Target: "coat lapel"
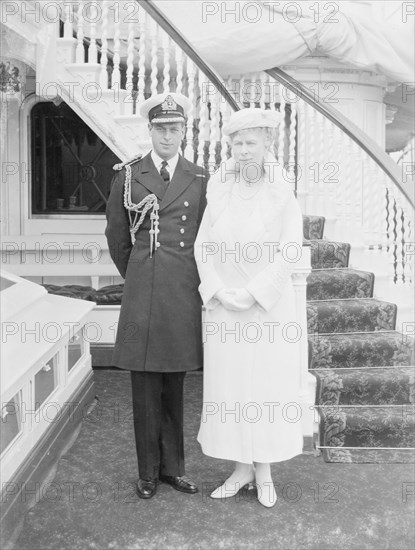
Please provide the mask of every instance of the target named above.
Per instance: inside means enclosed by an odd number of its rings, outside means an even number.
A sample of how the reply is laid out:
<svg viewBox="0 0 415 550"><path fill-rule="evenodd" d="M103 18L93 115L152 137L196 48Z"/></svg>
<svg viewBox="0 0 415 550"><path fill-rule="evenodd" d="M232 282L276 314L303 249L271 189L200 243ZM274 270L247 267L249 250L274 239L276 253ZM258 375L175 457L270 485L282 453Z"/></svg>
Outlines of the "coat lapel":
<svg viewBox="0 0 415 550"><path fill-rule="evenodd" d="M160 204L160 210L162 210L170 204L179 196L180 196L191 183L195 177L195 174L192 168L182 156L180 156L172 179L166 191L162 201Z"/></svg>
<svg viewBox="0 0 415 550"><path fill-rule="evenodd" d="M157 196L160 201L162 200L166 193L166 186L162 178L156 168L149 152L142 160L139 164L139 170L137 174L133 176L133 180L144 186L149 191Z"/></svg>

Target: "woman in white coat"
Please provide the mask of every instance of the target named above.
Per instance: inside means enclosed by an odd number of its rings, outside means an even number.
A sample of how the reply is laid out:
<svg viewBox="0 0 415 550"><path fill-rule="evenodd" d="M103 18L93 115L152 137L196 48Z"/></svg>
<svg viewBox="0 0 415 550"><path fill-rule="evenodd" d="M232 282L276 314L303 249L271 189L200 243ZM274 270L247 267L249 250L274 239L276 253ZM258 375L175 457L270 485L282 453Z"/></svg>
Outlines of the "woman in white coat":
<svg viewBox="0 0 415 550"><path fill-rule="evenodd" d="M256 482L259 502L268 507L273 506L277 498L271 476L270 463L288 460L302 452L301 410L299 403L299 353L300 329L295 316L295 300L291 274L302 252L302 215L290 185L282 177L277 161L271 153L274 132L281 116L275 111L249 108L233 113L223 130L230 138L232 155L210 179L207 194L207 205L195 245L195 255L201 281L199 289L206 309L204 323L204 391L202 416L198 439L205 455L235 461L235 469L231 476L210 495L213 499L233 496L246 484Z"/></svg>

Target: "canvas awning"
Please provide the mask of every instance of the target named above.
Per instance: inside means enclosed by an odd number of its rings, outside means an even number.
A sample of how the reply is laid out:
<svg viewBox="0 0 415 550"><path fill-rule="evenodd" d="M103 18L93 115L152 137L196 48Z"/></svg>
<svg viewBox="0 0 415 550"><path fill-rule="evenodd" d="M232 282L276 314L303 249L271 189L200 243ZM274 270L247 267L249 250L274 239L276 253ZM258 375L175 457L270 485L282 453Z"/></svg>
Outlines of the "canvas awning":
<svg viewBox="0 0 415 550"><path fill-rule="evenodd" d="M316 54L325 55L355 67L385 74L391 81L414 82L414 18L410 2L382 1L356 1L327 2L303 1L295 2L251 1L245 0L224 2L200 0L183 0L179 1L155 0L156 4L192 44L206 61L210 63L222 76L235 75L286 65L304 56Z"/></svg>

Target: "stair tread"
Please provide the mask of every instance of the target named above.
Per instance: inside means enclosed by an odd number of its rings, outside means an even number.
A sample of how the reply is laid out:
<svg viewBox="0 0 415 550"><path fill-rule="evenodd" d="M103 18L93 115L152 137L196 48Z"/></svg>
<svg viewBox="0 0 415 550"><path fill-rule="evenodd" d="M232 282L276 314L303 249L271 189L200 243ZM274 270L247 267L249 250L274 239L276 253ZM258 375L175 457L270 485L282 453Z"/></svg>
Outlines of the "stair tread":
<svg viewBox="0 0 415 550"><path fill-rule="evenodd" d="M374 274L369 272L345 267L329 268L313 269L310 273L307 279L307 300L339 299L358 298L370 298L373 294Z"/></svg>
<svg viewBox="0 0 415 550"><path fill-rule="evenodd" d="M413 364L404 365L398 364L400 365L389 365L381 366L377 365L369 367L346 367L328 368L330 367L324 368L312 368L308 370L314 374L318 374L320 372L332 372L339 373L339 371L344 371L342 372L348 373L352 371L368 371L372 372L374 370L384 370L391 369L389 370L398 369L415 369L415 365Z"/></svg>
<svg viewBox="0 0 415 550"><path fill-rule="evenodd" d="M350 251L350 244L345 242L324 240L320 239L312 239L308 240L306 238L303 242L311 247L311 265L313 269L348 267Z"/></svg>
<svg viewBox="0 0 415 550"><path fill-rule="evenodd" d="M307 304L325 304L323 303L330 304L336 304L336 303L340 304L346 302L364 303L381 304L387 304L392 305L396 307L396 304L383 300L376 298L369 297L371 298L357 298L335 299L313 300L309 300Z"/></svg>
<svg viewBox="0 0 415 550"><path fill-rule="evenodd" d="M411 448L415 447L415 419L413 413L413 406L391 405L358 406L354 405L350 406L337 405L318 407L322 423L320 444L325 446L336 447L378 447Z"/></svg>
<svg viewBox="0 0 415 550"><path fill-rule="evenodd" d="M346 406L350 407L357 406L381 406L410 405L413 400L415 390L414 381L415 369L411 366L398 366L394 367L380 367L348 369L326 369L313 372L317 379L316 402L318 406Z"/></svg>
<svg viewBox="0 0 415 550"><path fill-rule="evenodd" d="M335 333L325 334L319 333L317 337L309 337L309 344L311 348L312 361L311 370L350 368L370 368L401 365L406 366L413 364L415 360L415 342L413 338L396 331L380 331L363 332Z"/></svg>
<svg viewBox="0 0 415 550"><path fill-rule="evenodd" d="M305 239L311 239L309 238L320 239L323 237L324 232L325 218L322 216L307 215L303 215L303 234Z"/></svg>
<svg viewBox="0 0 415 550"><path fill-rule="evenodd" d="M354 298L352 299L307 301L307 322L309 334L356 332L383 330L394 330L396 322L397 305L388 302L372 298Z"/></svg>
<svg viewBox="0 0 415 550"><path fill-rule="evenodd" d="M322 449L323 457L326 463L359 464L380 464L384 463L391 464L409 464L415 462L415 449L383 448L368 448L350 447L326 447L318 445L317 447Z"/></svg>

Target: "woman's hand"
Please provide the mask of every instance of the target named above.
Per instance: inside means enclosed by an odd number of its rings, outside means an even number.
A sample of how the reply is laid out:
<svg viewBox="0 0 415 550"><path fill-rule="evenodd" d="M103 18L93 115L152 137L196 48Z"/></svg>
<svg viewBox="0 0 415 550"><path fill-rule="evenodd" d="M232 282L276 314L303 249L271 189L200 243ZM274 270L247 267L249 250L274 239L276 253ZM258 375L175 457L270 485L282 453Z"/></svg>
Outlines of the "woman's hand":
<svg viewBox="0 0 415 550"><path fill-rule="evenodd" d="M245 311L251 308L255 303L255 299L248 291L243 288L234 289L233 287L229 289L223 289L217 292L215 296L221 303L225 309L233 311Z"/></svg>

